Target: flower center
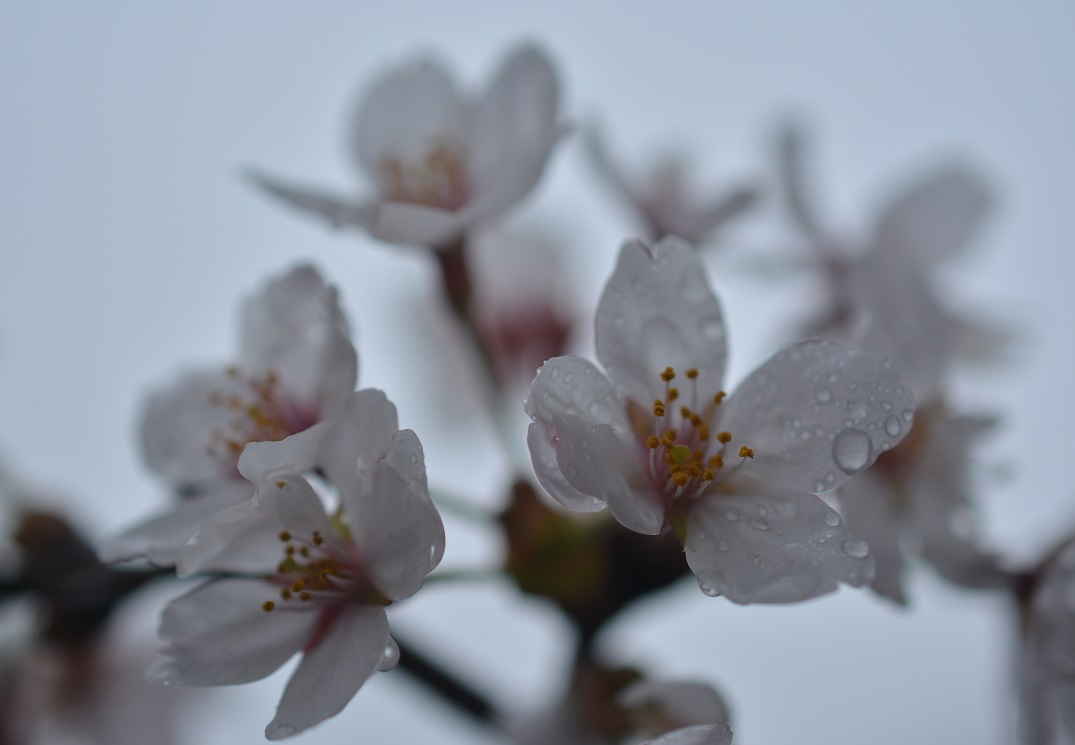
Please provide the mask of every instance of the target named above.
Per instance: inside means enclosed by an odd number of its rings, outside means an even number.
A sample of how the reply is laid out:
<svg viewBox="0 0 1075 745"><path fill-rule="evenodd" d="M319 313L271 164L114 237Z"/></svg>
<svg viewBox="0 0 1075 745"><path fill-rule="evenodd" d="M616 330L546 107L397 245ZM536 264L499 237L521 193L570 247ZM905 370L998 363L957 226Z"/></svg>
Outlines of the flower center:
<svg viewBox="0 0 1075 745"><path fill-rule="evenodd" d="M384 200L425 205L451 210L456 210L466 203L468 194L465 161L460 148L444 138L433 139L430 148L421 160L406 163L396 156L388 155L379 162L379 182Z"/></svg>
<svg viewBox="0 0 1075 745"><path fill-rule="evenodd" d="M236 462L247 444L251 442L278 441L304 429L316 422L316 415L302 411L290 403L281 391L277 374L271 370L263 376L245 376L238 367L231 367L225 372L235 385L235 389L227 393L217 391L210 394L209 404L234 412L226 428L213 430L208 452L222 460Z"/></svg>
<svg viewBox="0 0 1075 745"><path fill-rule="evenodd" d="M711 425L717 410L726 396L723 390L700 402L697 388L698 370L693 368L686 371L685 376L690 382L690 406L681 404L676 408L676 402L680 400L680 390L671 384L677 375L673 368L668 367L659 375L665 384L665 397L653 402L653 433L646 437L644 442L649 452L649 471L654 483L668 498L693 497L700 495L725 467L726 450L733 437L730 432L721 431L712 436ZM739 462L731 468L735 471L756 454L749 446L741 446L738 452Z"/></svg>

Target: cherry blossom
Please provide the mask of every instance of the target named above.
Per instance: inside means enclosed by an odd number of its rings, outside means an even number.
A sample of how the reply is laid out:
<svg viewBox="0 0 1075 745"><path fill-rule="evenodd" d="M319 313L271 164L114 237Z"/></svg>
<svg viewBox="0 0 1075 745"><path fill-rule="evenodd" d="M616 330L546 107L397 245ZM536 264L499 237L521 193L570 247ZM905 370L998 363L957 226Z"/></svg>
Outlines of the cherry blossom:
<svg viewBox="0 0 1075 745"><path fill-rule="evenodd" d="M336 409L355 388L358 360L335 292L312 266L301 265L271 280L242 306L238 356L233 363L184 373L175 383L150 395L141 421L141 441L145 463L171 487L187 497L105 543L100 552L103 559L110 562L144 558L157 565L173 565L178 550L213 514L250 498L251 484L237 470L238 459L248 443L280 440L308 428Z"/></svg>
<svg viewBox="0 0 1075 745"><path fill-rule="evenodd" d="M672 234L697 245L703 244L726 223L748 210L757 201L758 193L752 185L742 186L714 197L703 197L691 178L684 158L666 157L654 161L643 178L631 176L610 152L600 129L592 127L586 131L585 144L595 169L607 186L639 218L648 236L655 240Z"/></svg>
<svg viewBox="0 0 1075 745"><path fill-rule="evenodd" d="M960 357L984 358L998 355L1010 338L1010 332L975 318L956 315L944 302L934 285L939 268L946 262L967 250L993 204L993 191L977 171L959 161L950 161L934 167L893 197L881 209L868 238L858 244L827 228L819 217L808 190L802 168L801 134L789 128L781 138L780 158L785 199L791 217L815 254L804 262L820 271L826 284L826 311L808 325L810 332L836 338L848 334L858 321L881 324L890 348L882 350L901 363L901 371L919 396L931 397L933 393L920 381L937 377L938 371L927 366L950 362L954 357L946 351L954 348ZM926 366L923 370L903 363L905 358ZM934 353L922 354L922 347L928 346Z"/></svg>
<svg viewBox="0 0 1075 745"><path fill-rule="evenodd" d="M627 242L600 300L596 321L596 352L608 375L580 356L550 359L538 372L524 405L532 420L527 437L536 476L548 493L568 509L590 512L607 508L624 527L647 535L673 529L684 545L687 561L706 594L723 594L738 603L796 601L833 591L841 581L858 587L872 580L873 560L866 544L849 533L840 516L815 495L835 490L904 438L914 418L914 398L885 357L821 340L786 347L750 375L730 397L721 388L726 356L723 316L693 247L678 239L664 239L652 249L639 241Z"/></svg>
<svg viewBox="0 0 1075 745"><path fill-rule="evenodd" d="M461 93L450 75L441 65L422 57L385 73L369 89L359 105L350 142L356 164L373 182L375 193L370 198L352 199L298 187L260 173L252 173L253 182L277 199L327 220L333 227L357 226L386 242L425 246L447 246L474 225L491 220L521 201L537 184L554 145L567 130L558 119L559 84L551 62L541 49L526 43L512 50L484 93L477 96Z"/></svg>
<svg viewBox="0 0 1075 745"><path fill-rule="evenodd" d="M150 677L160 682L202 686L241 684L264 678L301 650L303 657L287 685L266 735L271 741L294 735L338 713L374 671L393 667L399 654L390 636L385 607L413 595L444 554L443 523L429 497L421 445L412 430L399 431L395 408L380 391L363 389L344 401L339 415L282 441L248 444L238 468L255 487L254 497L215 516L183 550L178 567L180 575L198 573L221 574L171 603L163 613L160 631L166 657L149 670ZM304 474L315 469L338 491L339 508L331 514Z"/></svg>

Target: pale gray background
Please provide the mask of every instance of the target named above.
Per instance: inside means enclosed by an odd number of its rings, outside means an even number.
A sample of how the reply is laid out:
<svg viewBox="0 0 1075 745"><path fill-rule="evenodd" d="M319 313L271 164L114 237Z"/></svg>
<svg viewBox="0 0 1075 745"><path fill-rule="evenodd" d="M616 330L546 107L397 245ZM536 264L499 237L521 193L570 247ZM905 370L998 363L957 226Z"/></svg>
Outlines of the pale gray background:
<svg viewBox="0 0 1075 745"><path fill-rule="evenodd" d="M426 443L430 477L496 505L495 444L487 432L467 424L467 393L447 409L445 386L467 387L458 361L447 360L447 380L423 371L446 330L432 320L434 275L419 254L382 247L354 234L333 234L267 202L240 183L239 167L252 163L317 184L354 186L343 144L345 119L364 80L418 49L436 49L473 89L514 40L536 38L556 57L564 80L566 111L602 117L619 150L640 159L671 140L693 147L703 183L770 171L769 141L776 122L788 113L805 117L816 137L813 162L830 218L854 235L897 182L950 152L975 159L995 182L1001 202L973 257L953 271L954 296L1021 327L1027 336L1009 368L969 379L961 400L1004 412L1004 432L983 453L983 510L990 536L1015 555L1034 556L1075 522L1070 446L1074 417L1071 338L1075 165L1071 38L1075 7L1065 2L874 3L788 0L762 3L414 3L3 3L0 13L0 439L4 460L53 493L98 535L116 529L165 500L136 457L134 427L142 393L186 365L226 359L232 349L236 303L265 277L301 259L313 259L341 288L362 355L361 385L383 387ZM759 744L1011 743L1012 712L1007 682L1009 615L1003 602L951 591L923 570L914 579L910 612L849 590L799 607L743 608L704 597L688 583L648 603L618 625L608 641L625 659L650 664L659 675L714 680L734 704L736 742ZM429 588L393 615L393 624L417 636L513 709L541 706L554 691L565 659L556 615L502 587ZM630 227L593 181L576 142L567 142L525 213L555 222L579 272L582 304L592 304ZM484 743L474 731L396 674L372 680L342 715L297 741ZM732 257L712 264L730 323L734 379L771 353L802 283L772 285L743 274ZM281 676L225 693L189 723L192 744L257 743L285 680ZM467 567L497 554L492 541L452 521L446 563ZM738 230L737 256L779 232ZM757 221L776 219L771 206Z"/></svg>

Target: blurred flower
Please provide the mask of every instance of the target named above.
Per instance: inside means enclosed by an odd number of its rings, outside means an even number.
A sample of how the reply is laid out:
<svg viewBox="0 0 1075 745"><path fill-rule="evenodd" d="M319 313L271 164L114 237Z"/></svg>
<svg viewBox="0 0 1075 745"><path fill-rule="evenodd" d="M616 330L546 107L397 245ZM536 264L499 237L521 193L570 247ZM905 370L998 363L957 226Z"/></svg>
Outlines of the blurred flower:
<svg viewBox="0 0 1075 745"><path fill-rule="evenodd" d="M609 151L602 132L595 126L585 131L585 145L595 169L606 185L634 214L642 223L645 235L653 241L673 234L700 247L719 229L754 206L759 195L754 185L744 185L715 197L703 195L692 179L686 159L669 157L653 162L644 178L632 177Z"/></svg>
<svg viewBox="0 0 1075 745"><path fill-rule="evenodd" d="M1032 572L1027 575L1019 593L1022 635L1018 668L1018 684L1021 709L1022 741L1028 745L1058 745L1075 741L1075 541L1069 540L1050 555Z"/></svg>
<svg viewBox="0 0 1075 745"><path fill-rule="evenodd" d="M665 239L652 249L638 241L626 244L600 300L595 326L597 354L609 377L585 359L572 356L553 358L540 369L527 396L526 410L532 421L527 438L536 475L544 488L566 508L590 513L607 507L625 527L650 535L669 527L684 544L688 563L706 594L723 594L738 603L799 601L835 590L839 581L859 586L872 580L873 564L867 545L848 532L839 516L814 494L833 491L903 439L913 418L914 397L900 384L889 361L875 354L820 341L786 347L748 377L727 401L721 387L726 355L722 314L694 248L676 239Z"/></svg>
<svg viewBox="0 0 1075 745"><path fill-rule="evenodd" d="M993 418L958 414L938 400L919 404L910 433L898 446L880 455L873 467L841 487L838 501L850 529L870 545L876 562L876 573L871 586L874 591L901 604L906 603L903 581L907 553L923 556L945 579L964 587L985 589L1004 587L1011 581L994 556L981 549L971 495L971 447L997 424Z"/></svg>
<svg viewBox="0 0 1075 745"><path fill-rule="evenodd" d="M380 391L363 389L344 401L337 416L280 442L252 443L243 453L238 468L256 486L252 499L215 516L181 552L178 573L225 573L171 603L163 613L160 632L166 657L149 670L150 677L161 682L211 686L245 683L264 678L301 650L304 656L291 677L265 736L273 740L292 736L338 713L376 669L389 670L398 660L398 651L390 636L385 607L416 592L443 555L444 535L440 516L429 498L421 444L411 430L399 431L395 408ZM315 469L338 491L340 508L329 517L320 497L302 475Z"/></svg>
<svg viewBox="0 0 1075 745"><path fill-rule="evenodd" d="M567 129L558 118L559 84L549 58L536 46L523 45L514 49L481 96L463 96L446 70L428 59L415 60L385 74L368 90L358 109L351 142L356 163L374 183L376 194L368 199L348 199L298 187L257 172L250 174L254 183L276 198L329 221L335 227L355 225L385 242L438 247L449 245L472 226L493 219L523 199L539 181L553 146Z"/></svg>
<svg viewBox="0 0 1075 745"><path fill-rule="evenodd" d="M783 133L780 150L781 173L786 202L792 218L815 254L804 262L822 273L826 283L826 311L809 326L807 334L837 338L847 335L858 321L885 325L884 335L892 347L885 350L897 361L918 396L931 397L934 393L921 381L938 378L938 370L903 368L904 356L928 364L948 363L952 355L940 353L953 348L959 356L979 359L997 356L1010 340L1010 332L975 319L958 316L945 307L934 283L941 264L966 250L993 202L991 191L978 173L959 163L942 164L898 194L881 210L868 240L861 247L851 246L822 224L803 179L800 133L790 128ZM937 350L937 354L906 353L924 346Z"/></svg>
<svg viewBox="0 0 1075 745"><path fill-rule="evenodd" d="M312 266L301 265L270 281L242 306L238 361L231 365L188 372L170 387L150 396L141 425L143 455L149 467L186 498L105 543L99 553L108 562L145 558L156 565L173 565L177 552L202 523L220 511L248 499L252 489L235 467L247 443L280 440L311 426L336 409L355 388L358 358L349 338L348 324L338 305L337 293Z"/></svg>
<svg viewBox="0 0 1075 745"><path fill-rule="evenodd" d="M476 293L474 308L474 321L504 383L529 382L537 369L548 359L563 353L567 344L575 314L567 293L569 278L551 237L534 230L517 230L486 234L472 244L474 249L469 254Z"/></svg>
<svg viewBox="0 0 1075 745"><path fill-rule="evenodd" d="M709 685L692 682L654 682L642 679L641 673L633 668L609 668L586 660L575 670L570 690L564 701L552 710L506 723L509 737L515 745L627 745L724 745L732 741L727 709L720 695Z"/></svg>

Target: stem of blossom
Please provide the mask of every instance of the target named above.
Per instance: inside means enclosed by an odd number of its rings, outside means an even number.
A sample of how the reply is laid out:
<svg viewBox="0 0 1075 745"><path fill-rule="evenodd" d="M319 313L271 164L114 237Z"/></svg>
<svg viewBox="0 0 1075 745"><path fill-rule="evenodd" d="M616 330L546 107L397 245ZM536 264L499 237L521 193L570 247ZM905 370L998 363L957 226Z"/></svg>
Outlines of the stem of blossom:
<svg viewBox="0 0 1075 745"><path fill-rule="evenodd" d="M432 249L440 270L441 282L449 307L464 331L474 356L483 372L485 393L490 415L497 433L515 470L526 471L526 458L520 458L516 444L518 436L511 426L512 418L507 408L497 366L475 322L473 311L473 288L466 255L466 237L462 236L450 245Z"/></svg>
<svg viewBox="0 0 1075 745"><path fill-rule="evenodd" d="M407 672L415 679L456 709L473 720L488 727L498 728L500 717L494 706L486 697L452 675L411 646L400 640L399 635L392 633L400 652L398 668Z"/></svg>

